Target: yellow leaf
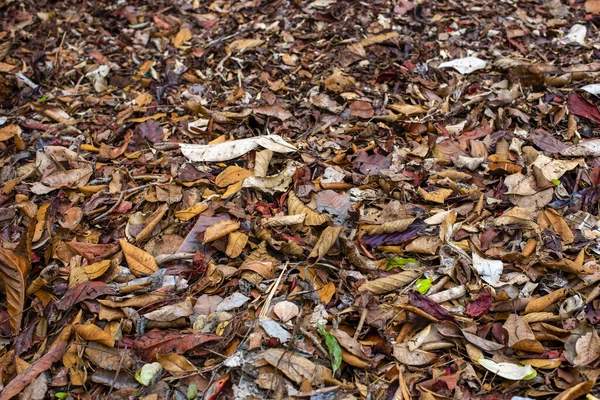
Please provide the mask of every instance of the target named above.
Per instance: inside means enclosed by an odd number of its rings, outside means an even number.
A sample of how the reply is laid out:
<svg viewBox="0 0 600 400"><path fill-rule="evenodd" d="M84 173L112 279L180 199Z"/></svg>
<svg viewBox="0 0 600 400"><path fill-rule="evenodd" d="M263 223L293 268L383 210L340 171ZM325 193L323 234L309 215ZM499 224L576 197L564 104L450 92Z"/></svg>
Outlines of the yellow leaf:
<svg viewBox="0 0 600 400"><path fill-rule="evenodd" d="M32 242L37 242L41 238L45 228L46 216L48 208L51 203L47 203L40 206L36 214L36 223L33 237L32 238Z"/></svg>
<svg viewBox="0 0 600 400"><path fill-rule="evenodd" d="M324 286L321 289L317 290L317 294L318 294L322 302L325 304L329 303L331 300L336 291L336 288L334 283L330 281Z"/></svg>
<svg viewBox="0 0 600 400"><path fill-rule="evenodd" d="M90 280L96 279L102 275L107 271L111 264L111 260L102 260L104 261L97 262L84 267L84 270Z"/></svg>
<svg viewBox="0 0 600 400"><path fill-rule="evenodd" d="M219 187L226 187L233 184L237 183L252 175L252 172L243 168L234 165L227 168L220 173L215 179L215 184Z"/></svg>
<svg viewBox="0 0 600 400"><path fill-rule="evenodd" d="M437 203L443 204L445 201L453 192L451 189L440 189L430 192L425 191L423 188L419 187L418 190L424 200Z"/></svg>
<svg viewBox="0 0 600 400"><path fill-rule="evenodd" d="M159 269L153 256L146 252L129 243L124 239L120 239L119 242L126 259L129 268L134 275L139 277L151 275Z"/></svg>
<svg viewBox="0 0 600 400"><path fill-rule="evenodd" d="M232 196L240 191L243 185L243 181L239 181L239 182L233 184L229 186L225 192L221 197L222 199L226 199Z"/></svg>
<svg viewBox="0 0 600 400"><path fill-rule="evenodd" d="M205 231L203 243L208 243L214 241L223 237L239 229L240 225L237 221L231 220L224 220L226 221L221 221L215 224L210 227Z"/></svg>
<svg viewBox="0 0 600 400"><path fill-rule="evenodd" d="M247 235L241 232L230 232L228 239L228 244L225 252L227 256L231 258L235 258L239 256L242 252L247 243L248 239Z"/></svg>
<svg viewBox="0 0 600 400"><path fill-rule="evenodd" d="M195 205L190 207L186 209L178 211L175 213L175 217L180 220L185 221L187 221L203 212L209 208L206 204L197 204Z"/></svg>
<svg viewBox="0 0 600 400"><path fill-rule="evenodd" d="M135 98L135 102L137 106L143 107L151 103L153 99L151 95L148 93L142 93Z"/></svg>
<svg viewBox="0 0 600 400"><path fill-rule="evenodd" d="M184 357L174 353L169 354L156 354L156 361L160 363L163 368L172 375L175 376L184 375L195 372L197 371L196 367L188 360Z"/></svg>
<svg viewBox="0 0 600 400"><path fill-rule="evenodd" d="M82 339L97 342L101 344L109 347L113 347L115 342L114 338L99 327L93 324L79 324L75 326L76 332Z"/></svg>
<svg viewBox="0 0 600 400"><path fill-rule="evenodd" d="M174 47L179 48L183 45L184 42L191 39L192 38L192 34L189 28L185 28L181 29L174 38L173 37L172 43Z"/></svg>
<svg viewBox="0 0 600 400"><path fill-rule="evenodd" d="M0 142L3 142L12 138L21 133L21 128L17 125L10 125L0 129Z"/></svg>

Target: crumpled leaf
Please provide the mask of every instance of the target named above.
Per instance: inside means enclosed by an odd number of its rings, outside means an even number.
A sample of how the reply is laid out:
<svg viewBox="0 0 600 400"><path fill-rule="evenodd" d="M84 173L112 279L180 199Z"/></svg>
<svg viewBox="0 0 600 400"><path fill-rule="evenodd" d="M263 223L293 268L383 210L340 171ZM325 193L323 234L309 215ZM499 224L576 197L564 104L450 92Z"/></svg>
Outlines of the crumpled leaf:
<svg viewBox="0 0 600 400"><path fill-rule="evenodd" d="M180 144L181 152L188 160L196 162L212 162L227 161L241 156L255 149L260 146L277 153L288 153L297 151L296 147L286 141L281 137L277 135L265 135L256 137L236 140L209 145Z"/></svg>
<svg viewBox="0 0 600 400"><path fill-rule="evenodd" d="M326 215L318 213L308 207L296 196L295 192L291 191L288 195L288 215L294 215L305 214L305 224L310 226L314 226L321 225L325 223L330 221L330 217Z"/></svg>
<svg viewBox="0 0 600 400"><path fill-rule="evenodd" d="M158 361L153 363L145 364L137 371L135 375L135 379L143 385L145 386L149 386L156 376L162 372L163 367Z"/></svg>
<svg viewBox="0 0 600 400"><path fill-rule="evenodd" d="M475 252L473 252L473 266L478 273L482 280L486 282L495 287L500 284L500 277L503 271L503 265L502 261L498 260L491 260L481 257Z"/></svg>
<svg viewBox="0 0 600 400"><path fill-rule="evenodd" d="M331 248L334 245L343 229L343 226L334 226L336 227L329 226L323 231L313 249L309 255L308 258L317 262L323 257L324 257Z"/></svg>
<svg viewBox="0 0 600 400"><path fill-rule="evenodd" d="M485 68L487 66L487 62L476 57L466 57L464 58L458 59L442 63L439 66L439 68L453 68L463 75L466 75L478 70Z"/></svg>
<svg viewBox="0 0 600 400"><path fill-rule="evenodd" d="M412 290L408 292L409 304L425 312L440 321L444 320L455 321L454 317L444 308L426 296L416 291Z"/></svg>

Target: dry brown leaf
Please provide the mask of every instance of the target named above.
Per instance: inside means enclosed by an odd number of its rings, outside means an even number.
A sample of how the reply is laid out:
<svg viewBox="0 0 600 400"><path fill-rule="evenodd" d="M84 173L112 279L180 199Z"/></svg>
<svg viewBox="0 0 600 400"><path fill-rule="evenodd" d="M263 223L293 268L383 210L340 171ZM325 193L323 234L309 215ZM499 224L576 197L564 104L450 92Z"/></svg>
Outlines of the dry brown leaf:
<svg viewBox="0 0 600 400"><path fill-rule="evenodd" d="M190 207L186 209L178 211L175 213L175 217L180 220L185 221L187 221L203 212L209 208L206 204L197 204L195 205Z"/></svg>
<svg viewBox="0 0 600 400"><path fill-rule="evenodd" d="M267 227L274 228L282 228L288 226L298 225L303 223L306 217L306 214L298 214L292 215L275 216L268 219L263 219L261 222L262 227L267 228Z"/></svg>
<svg viewBox="0 0 600 400"><path fill-rule="evenodd" d="M405 251L410 253L411 252L422 254L428 254L432 255L436 254L439 247L442 243L440 239L437 235L428 235L419 237L411 242L405 247Z"/></svg>
<svg viewBox="0 0 600 400"><path fill-rule="evenodd" d="M3 142L21 134L21 128L17 125L9 125L4 127L0 128L0 142Z"/></svg>
<svg viewBox="0 0 600 400"><path fill-rule="evenodd" d="M508 332L508 346L514 349L519 350L536 353L543 353L545 349L541 343L536 340L533 332L530 328L528 323L519 316L515 314L510 314L502 327Z"/></svg>
<svg viewBox="0 0 600 400"><path fill-rule="evenodd" d="M29 262L24 258L18 255L14 252L10 250L0 248L0 274L6 293L6 303L10 320L11 333L15 335L19 332L23 315L25 299L27 274L29 269Z"/></svg>
<svg viewBox="0 0 600 400"><path fill-rule="evenodd" d="M254 39L251 38L247 39L239 39L234 41L225 48L228 53L236 51L240 53L253 48L260 46L260 45L265 42L261 39Z"/></svg>
<svg viewBox="0 0 600 400"><path fill-rule="evenodd" d="M231 232L228 237L228 244L225 252L227 256L231 258L235 258L239 256L242 252L248 241L248 236L241 232Z"/></svg>
<svg viewBox="0 0 600 400"><path fill-rule="evenodd" d="M418 190L421 195L425 201L436 202L434 203L444 204L445 200L454 192L450 189L439 189L429 192L425 191L423 188L419 187Z"/></svg>
<svg viewBox="0 0 600 400"><path fill-rule="evenodd" d="M587 365L597 360L600 356L600 337L595 329L587 333L578 339L576 343L576 356L574 360L574 365L578 367Z"/></svg>
<svg viewBox="0 0 600 400"><path fill-rule="evenodd" d="M159 269L153 256L141 249L129 243L124 239L120 239L119 242L129 268L133 274L139 277L142 276L147 276L152 274Z"/></svg>
<svg viewBox="0 0 600 400"><path fill-rule="evenodd" d="M393 355L400 363L411 366L421 366L430 364L434 362L437 358L436 354L417 349L412 351L408 349L407 345L403 344L393 345Z"/></svg>
<svg viewBox="0 0 600 400"><path fill-rule="evenodd" d="M279 370L295 383L300 384L305 379L316 385L322 384L322 373L320 368L315 364L306 358L287 350L273 348L263 352L264 360Z"/></svg>
<svg viewBox="0 0 600 400"><path fill-rule="evenodd" d="M586 0L585 3L585 10L587 13L596 14L600 14L600 0Z"/></svg>
<svg viewBox="0 0 600 400"><path fill-rule="evenodd" d="M338 69L335 69L331 75L325 80L325 88L328 90L339 93L347 89L353 88L356 84L356 80L352 77Z"/></svg>
<svg viewBox="0 0 600 400"><path fill-rule="evenodd" d="M366 47L376 44L384 42L397 37L399 35L397 31L391 31L384 34L377 35L368 37L364 39L360 42L359 43L361 46Z"/></svg>
<svg viewBox="0 0 600 400"><path fill-rule="evenodd" d="M312 261L317 262L323 257L324 257L331 248L334 245L343 229L343 226L328 226L322 233L310 254L308 258Z"/></svg>
<svg viewBox="0 0 600 400"><path fill-rule="evenodd" d="M178 354L174 353L168 354L156 354L156 361L161 364L162 367L173 376L180 376L189 374L193 373L197 371L196 367L188 360L184 357Z"/></svg>
<svg viewBox="0 0 600 400"><path fill-rule="evenodd" d="M105 346L109 347L113 347L115 342L115 338L111 336L99 327L93 324L78 324L74 326L76 332L82 339L97 342Z"/></svg>
<svg viewBox="0 0 600 400"><path fill-rule="evenodd" d="M239 229L240 225L237 221L231 220L224 220L217 223L207 228L204 234L204 238L203 243L209 243L219 239Z"/></svg>
<svg viewBox="0 0 600 400"><path fill-rule="evenodd" d="M374 294L380 294L387 293L406 286L418 278L422 274L423 270L419 269L408 270L392 275L367 282L360 286L358 290L361 291L368 291Z"/></svg>
<svg viewBox="0 0 600 400"><path fill-rule="evenodd" d="M557 396L552 399L555 400L576 400L590 392L596 383L595 379L591 380L579 383L567 389Z"/></svg>
<svg viewBox="0 0 600 400"><path fill-rule="evenodd" d="M304 223L309 226L314 226L321 225L327 222L331 222L331 218L327 215L319 213L307 207L296 195L292 190L288 196L288 215L297 215L302 214L306 215Z"/></svg>
<svg viewBox="0 0 600 400"><path fill-rule="evenodd" d="M509 225L516 225L522 228L529 229L536 229L538 226L533 220L531 213L527 210L519 207L513 207L505 212L499 217L495 218L494 225L498 226Z"/></svg>
<svg viewBox="0 0 600 400"><path fill-rule="evenodd" d="M535 299L528 303L525 309L524 313L527 314L542 311L551 305L566 297L568 293L568 289L562 288L543 296Z"/></svg>
<svg viewBox="0 0 600 400"><path fill-rule="evenodd" d="M181 29L172 40L172 43L175 48L181 48L184 42L189 40L192 38L192 34L189 28L185 28Z"/></svg>
<svg viewBox="0 0 600 400"><path fill-rule="evenodd" d="M320 299L324 304L328 304L330 302L334 295L336 291L336 285L332 282L328 282L327 284L322 287L318 290L316 292Z"/></svg>
<svg viewBox="0 0 600 400"><path fill-rule="evenodd" d="M394 233L401 232L407 229L417 218L411 218L409 219L402 219L384 223L380 225L363 225L362 227L367 234L377 234Z"/></svg>
<svg viewBox="0 0 600 400"><path fill-rule="evenodd" d="M226 187L233 184L237 183L252 175L252 172L250 171L235 165L228 167L219 174L215 179L215 184L219 187Z"/></svg>
<svg viewBox="0 0 600 400"><path fill-rule="evenodd" d="M103 275L107 271L111 264L111 260L104 260L99 262L88 265L83 268L88 277L89 281L95 279Z"/></svg>
<svg viewBox="0 0 600 400"><path fill-rule="evenodd" d="M273 151L267 149L257 152L255 158L254 175L257 177L266 177L268 172L270 162L273 156Z"/></svg>
<svg viewBox="0 0 600 400"><path fill-rule="evenodd" d="M416 105L406 104L396 103L398 104L391 104L386 107L396 112L407 116L427 113L427 109L420 105Z"/></svg>
<svg viewBox="0 0 600 400"><path fill-rule="evenodd" d="M151 235L162 219L164 215L165 215L169 208L167 204L163 204L150 216L150 220L146 226L135 236L135 240L137 244L144 242Z"/></svg>
<svg viewBox="0 0 600 400"><path fill-rule="evenodd" d="M574 242L575 238L570 228L564 219L555 211L551 209L547 209L539 212L538 217L538 222L541 228L550 230L559 235L561 239L562 244L566 245Z"/></svg>

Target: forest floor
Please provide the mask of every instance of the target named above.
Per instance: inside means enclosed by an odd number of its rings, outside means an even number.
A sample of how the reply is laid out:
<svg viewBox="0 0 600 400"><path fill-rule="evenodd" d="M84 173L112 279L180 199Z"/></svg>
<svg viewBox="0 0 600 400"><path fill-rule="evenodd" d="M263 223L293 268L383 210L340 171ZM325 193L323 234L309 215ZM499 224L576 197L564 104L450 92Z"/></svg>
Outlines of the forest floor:
<svg viewBox="0 0 600 400"><path fill-rule="evenodd" d="M0 399L269 399L302 398L317 400L501 399L522 398L570 400L600 395L600 221L600 40L600 0L430 1L426 0L204 1L62 1L2 0L0 8Z"/></svg>

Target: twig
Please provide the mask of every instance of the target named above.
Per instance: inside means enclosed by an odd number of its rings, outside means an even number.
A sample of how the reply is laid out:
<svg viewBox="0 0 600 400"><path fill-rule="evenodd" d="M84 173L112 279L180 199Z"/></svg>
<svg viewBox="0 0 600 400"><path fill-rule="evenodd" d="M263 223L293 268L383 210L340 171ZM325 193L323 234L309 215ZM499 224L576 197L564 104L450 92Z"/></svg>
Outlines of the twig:
<svg viewBox="0 0 600 400"><path fill-rule="evenodd" d="M259 313L259 318L263 318L266 317L269 308L272 300L283 277L288 266L288 264L286 263L280 274L280 275L277 280L274 284L270 293L264 304L260 314Z"/></svg>
<svg viewBox="0 0 600 400"><path fill-rule="evenodd" d="M368 308L366 307L365 307L362 312L361 315L358 325L355 332L354 337L355 340L358 339L360 332L361 331L367 316L368 312Z"/></svg>
<svg viewBox="0 0 600 400"><path fill-rule="evenodd" d="M110 209L91 220L92 222L96 222L111 214L119 205L123 200L126 194L134 193L135 192L146 188L152 186L162 184L167 182L155 182L136 187L132 188L122 191L117 201Z"/></svg>

